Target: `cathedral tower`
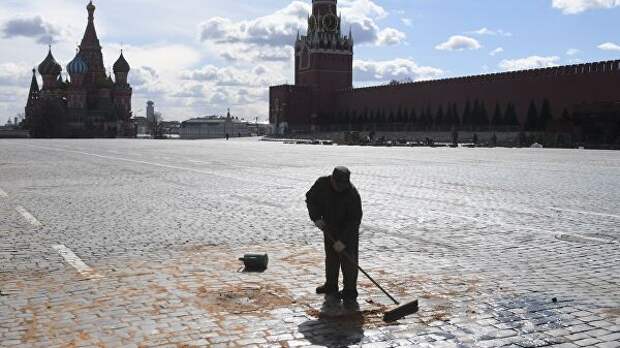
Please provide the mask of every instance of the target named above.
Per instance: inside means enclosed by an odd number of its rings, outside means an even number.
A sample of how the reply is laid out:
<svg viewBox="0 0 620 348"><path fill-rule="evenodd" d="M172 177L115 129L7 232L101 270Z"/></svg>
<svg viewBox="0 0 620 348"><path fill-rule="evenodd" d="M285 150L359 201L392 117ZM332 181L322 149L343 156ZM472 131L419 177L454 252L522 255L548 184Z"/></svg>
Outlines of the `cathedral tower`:
<svg viewBox="0 0 620 348"><path fill-rule="evenodd" d="M55 60L50 47L47 56L37 68L43 79L43 84L40 91L34 72L27 104L25 125L33 137L134 137L136 130L132 121L131 103L132 89L128 82L129 65L122 53L114 65L115 82L104 67L102 49L95 28L94 19L95 5L90 0L86 7L88 14L88 21L82 41L74 57L66 66L66 70L72 81L63 78L61 65Z"/></svg>
<svg viewBox="0 0 620 348"><path fill-rule="evenodd" d="M102 49L95 29L94 18L95 6L91 0L87 6L88 16L88 21L86 30L80 45L80 54L89 68L89 72L85 79L85 84L90 88L95 87L97 82L105 82L106 78L106 74L103 60Z"/></svg>
<svg viewBox="0 0 620 348"><path fill-rule="evenodd" d="M307 36L298 37L295 46L295 77L296 85L311 86L317 88L334 90L352 88L352 71L353 41L351 35L343 37L341 25L342 21L337 12L337 0L313 0L313 8L312 13L308 18Z"/></svg>
<svg viewBox="0 0 620 348"><path fill-rule="evenodd" d="M42 77L43 83L42 90L47 91L52 90L58 86L58 80L62 71L62 67L54 58L50 47L47 55L43 62L38 66L38 70Z"/></svg>
<svg viewBox="0 0 620 348"><path fill-rule="evenodd" d="M32 107L35 104L39 97L39 92L40 92L37 79L36 76L36 70L32 68L32 74L33 74L27 102L26 107L27 109Z"/></svg>
<svg viewBox="0 0 620 348"><path fill-rule="evenodd" d="M68 94L68 107L71 109L85 109L87 102L87 91L83 88L84 80L88 71L88 66L78 51L72 61L67 66L67 71L71 78L71 82Z"/></svg>
<svg viewBox="0 0 620 348"><path fill-rule="evenodd" d="M298 36L295 45L295 86L302 86L310 88L313 100L310 118L312 124L322 123L322 119L334 111L335 103L335 91L352 88L353 42L352 35L344 36L342 32L342 20L337 11L337 0L313 0L312 12L308 18L307 32L305 36Z"/></svg>
<svg viewBox="0 0 620 348"><path fill-rule="evenodd" d="M130 70L130 66L124 57L122 51L121 52L120 56L113 66L113 70L115 75L115 83L113 91L114 104L118 111L125 119L129 119L131 116L131 102L132 90L127 81L128 74Z"/></svg>

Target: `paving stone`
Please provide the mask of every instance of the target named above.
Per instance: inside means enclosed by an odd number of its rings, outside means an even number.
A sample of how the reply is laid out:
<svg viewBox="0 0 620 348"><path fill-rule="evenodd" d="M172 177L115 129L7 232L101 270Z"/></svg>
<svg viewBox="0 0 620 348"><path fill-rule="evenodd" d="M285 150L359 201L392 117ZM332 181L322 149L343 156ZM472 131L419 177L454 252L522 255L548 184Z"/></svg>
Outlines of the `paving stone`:
<svg viewBox="0 0 620 348"><path fill-rule="evenodd" d="M612 342L611 341L609 342L603 342L596 345L596 347L603 348L616 348L620 347L620 341L616 341Z"/></svg>
<svg viewBox="0 0 620 348"><path fill-rule="evenodd" d="M473 347L616 346L620 335L618 320L620 251L618 213L614 208L620 201L618 155L614 152L586 152L574 150L383 148L352 147L312 147L259 142L255 140L176 142L121 140L0 140L0 187L10 195L0 199L0 337L0 346L58 347L71 346L177 347L182 346L281 346ZM361 228L360 263L400 300L420 299L420 311L391 326L381 322L381 311L392 306L369 281L360 277L360 298L363 320L328 320L317 317L323 300L314 294L314 287L323 282L323 257L321 236L308 220L303 195L318 176L327 174L336 163L349 166L363 200L365 214ZM259 274L241 272L237 258L250 251L270 254L269 270ZM62 243L102 277L88 280L50 246ZM19 204L40 220L42 227L31 226L15 209Z"/></svg>

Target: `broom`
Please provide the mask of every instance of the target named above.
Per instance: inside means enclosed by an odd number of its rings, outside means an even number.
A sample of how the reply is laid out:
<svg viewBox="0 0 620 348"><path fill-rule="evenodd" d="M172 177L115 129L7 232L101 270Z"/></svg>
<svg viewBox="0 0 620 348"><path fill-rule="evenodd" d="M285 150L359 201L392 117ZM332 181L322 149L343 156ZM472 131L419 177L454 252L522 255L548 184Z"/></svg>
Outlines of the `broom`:
<svg viewBox="0 0 620 348"><path fill-rule="evenodd" d="M383 321L388 322L393 322L403 318L418 311L418 300L415 300L402 305L391 295L378 283L356 262L353 259L346 251L343 251L339 254L344 255L348 262L354 265L376 286L394 303L397 307L389 311L384 314ZM336 242L330 232L329 233L326 228L324 230L325 234L328 238L332 244Z"/></svg>

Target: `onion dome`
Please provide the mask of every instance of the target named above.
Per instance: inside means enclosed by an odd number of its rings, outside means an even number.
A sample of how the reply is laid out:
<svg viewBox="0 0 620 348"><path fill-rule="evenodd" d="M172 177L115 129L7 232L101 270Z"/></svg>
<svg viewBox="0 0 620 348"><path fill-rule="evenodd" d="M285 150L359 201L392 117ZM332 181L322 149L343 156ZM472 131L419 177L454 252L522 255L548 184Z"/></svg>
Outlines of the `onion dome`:
<svg viewBox="0 0 620 348"><path fill-rule="evenodd" d="M117 61L115 62L113 66L113 70L115 73L119 73L119 72L123 73L127 73L130 71L130 67L128 63L125 59L121 50L121 54Z"/></svg>
<svg viewBox="0 0 620 348"><path fill-rule="evenodd" d="M94 12L96 8L94 4L93 4L91 0L87 6L87 11L90 13Z"/></svg>
<svg viewBox="0 0 620 348"><path fill-rule="evenodd" d="M44 61L38 66L38 70L41 75L50 75L55 76L61 73L62 69L61 65L57 62L53 56L51 50L51 46L48 53L48 54Z"/></svg>
<svg viewBox="0 0 620 348"><path fill-rule="evenodd" d="M74 58L67 66L67 72L72 75L77 74L84 74L88 72L88 65L80 55L78 52Z"/></svg>

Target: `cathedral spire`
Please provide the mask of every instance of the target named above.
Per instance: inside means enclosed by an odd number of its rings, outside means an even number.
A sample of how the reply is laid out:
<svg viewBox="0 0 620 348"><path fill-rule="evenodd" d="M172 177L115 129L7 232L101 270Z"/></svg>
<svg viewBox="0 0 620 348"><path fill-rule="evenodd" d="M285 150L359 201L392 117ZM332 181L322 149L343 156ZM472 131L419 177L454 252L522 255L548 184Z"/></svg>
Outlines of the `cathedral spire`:
<svg viewBox="0 0 620 348"><path fill-rule="evenodd" d="M96 8L91 1L87 6L88 16L88 22L86 30L80 46L82 48L101 48L97 34L95 29L94 20L94 13Z"/></svg>
<svg viewBox="0 0 620 348"><path fill-rule="evenodd" d="M89 20L93 20L94 18L94 12L96 8L92 2L92 0L91 0L87 6L87 10L89 14Z"/></svg>
<svg viewBox="0 0 620 348"><path fill-rule="evenodd" d="M88 20L87 27L80 45L80 55L88 66L88 75L85 81L86 83L91 85L97 83L95 82L106 78L106 76L100 44L96 31L94 21L94 13L96 8L92 1L90 1L86 8L88 12Z"/></svg>
<svg viewBox="0 0 620 348"><path fill-rule="evenodd" d="M39 93L40 92L36 76L36 71L33 67L32 71L33 75L30 88L28 99L26 106L27 107L28 107L32 106L34 102L38 99Z"/></svg>

